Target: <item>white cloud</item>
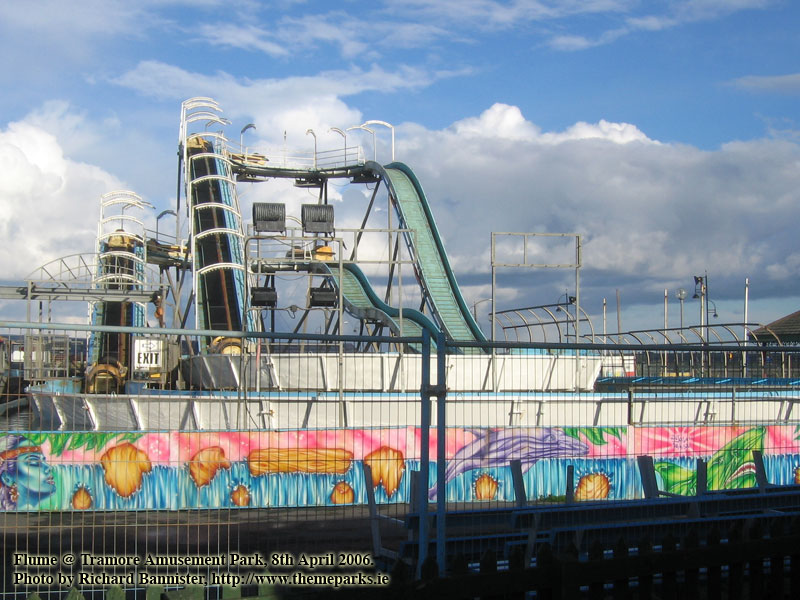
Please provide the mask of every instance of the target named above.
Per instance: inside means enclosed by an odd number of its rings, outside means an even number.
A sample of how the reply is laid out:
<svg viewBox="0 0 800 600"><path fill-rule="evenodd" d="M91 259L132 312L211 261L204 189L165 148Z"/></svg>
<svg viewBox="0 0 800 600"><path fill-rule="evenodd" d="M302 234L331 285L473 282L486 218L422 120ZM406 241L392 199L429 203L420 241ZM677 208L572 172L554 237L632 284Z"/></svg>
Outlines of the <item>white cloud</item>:
<svg viewBox="0 0 800 600"><path fill-rule="evenodd" d="M253 51L259 51L274 57L283 57L289 55L289 51L285 45L269 40L267 32L263 29L251 24L243 25L237 25L230 23L215 24L204 24L194 29L193 33L200 35L204 40L216 46L230 47Z"/></svg>
<svg viewBox="0 0 800 600"><path fill-rule="evenodd" d="M792 94L800 93L800 73L794 73L792 74L769 76L761 76L751 75L738 78L730 82L736 87L748 90L767 92L774 92Z"/></svg>
<svg viewBox="0 0 800 600"><path fill-rule="evenodd" d="M283 132L287 133L289 146L308 146L311 142L304 132L309 128L325 133L332 126L344 128L362 122L362 116L359 111L347 105L342 98L367 91L394 92L399 90L421 88L440 78L449 77L454 73L430 73L421 69L402 67L389 71L373 64L367 71L353 67L346 71L329 71L313 76L278 79L238 79L224 72L208 75L190 72L181 68L156 61L144 61L114 80L116 84L135 90L139 93L178 102L193 96L211 96L218 100L229 118L249 118L257 124L256 137L265 143L283 144Z"/></svg>
<svg viewBox="0 0 800 600"><path fill-rule="evenodd" d="M718 298L723 294L722 286L768 274L774 286L782 277L782 286L796 280L797 265L791 259L796 244L793 226L800 203L800 146L780 139L730 143L714 151L653 141L633 125L603 121L595 124L578 123L562 131L545 132L525 118L517 107L496 104L480 116L459 121L446 129L433 132L417 126L404 127L398 137L399 158L413 167L425 189L458 275L488 276L490 231L545 232L574 232L583 234L584 281L587 286L632 285L626 295L642 295L643 290L657 290L707 270L716 281ZM527 281L533 288L544 274L534 272ZM562 274L567 283L572 275Z"/></svg>
<svg viewBox="0 0 800 600"><path fill-rule="evenodd" d="M576 140L601 139L622 144L633 142L652 142L646 135L633 125L625 123L613 123L603 120L595 124L579 122L562 132L554 132L542 133L539 127L526 120L518 107L497 103L477 117L470 117L457 122L450 128L457 136L472 137L480 137L494 139L528 141L545 144L556 144Z"/></svg>
<svg viewBox="0 0 800 600"><path fill-rule="evenodd" d="M62 146L54 135L27 121L17 121L0 130L0 159L5 166L4 176L0 181L0 232L5 242L0 249L0 264L4 264L3 277L11 279L24 277L46 262L65 255L93 251L100 194L121 187L118 180L97 166L74 161L64 154Z"/></svg>

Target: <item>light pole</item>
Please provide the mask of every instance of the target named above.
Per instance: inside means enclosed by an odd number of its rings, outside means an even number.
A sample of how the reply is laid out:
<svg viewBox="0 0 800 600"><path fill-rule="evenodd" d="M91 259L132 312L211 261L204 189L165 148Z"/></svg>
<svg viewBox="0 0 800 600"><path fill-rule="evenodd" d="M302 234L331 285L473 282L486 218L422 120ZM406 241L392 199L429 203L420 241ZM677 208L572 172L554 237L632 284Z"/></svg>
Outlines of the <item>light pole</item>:
<svg viewBox="0 0 800 600"><path fill-rule="evenodd" d="M708 307L709 302L713 307L713 315L712 315L714 318L718 318L718 313L717 308L715 302L711 300L708 298L706 298L707 311L710 312L710 310ZM708 318L708 313L707 315L707 320L710 324L710 320Z"/></svg>
<svg viewBox="0 0 800 600"><path fill-rule="evenodd" d="M473 303L472 308L473 316L475 320L478 324L480 328L480 325L477 310L477 306L485 302L491 302L493 298L484 298L480 299Z"/></svg>
<svg viewBox="0 0 800 600"><path fill-rule="evenodd" d="M569 331L569 324L572 317L569 311L569 306L576 304L576 296L569 296L567 292L558 298L556 312L565 312L567 317L566 322L566 340L568 343ZM576 336L576 345L578 341L576 320L578 315L576 311L575 321L573 323ZM561 299L563 297L565 301L562 304Z"/></svg>
<svg viewBox="0 0 800 600"><path fill-rule="evenodd" d="M160 239L159 238L159 222L161 218L167 215L171 215L177 218L177 214L174 210L168 209L163 211L157 215L156 226L156 240Z"/></svg>
<svg viewBox="0 0 800 600"><path fill-rule="evenodd" d="M707 294L707 273L701 276L694 276L695 290L693 297L695 299L700 299L700 324L702 330L706 325L706 316L707 306L706 302ZM707 332L706 330L705 335L707 342Z"/></svg>
<svg viewBox="0 0 800 600"><path fill-rule="evenodd" d="M680 329L682 330L684 326L683 313L684 300L685 300L688 294L684 288L679 288L676 293L676 296L679 301L680 305Z"/></svg>
<svg viewBox="0 0 800 600"><path fill-rule="evenodd" d="M314 139L314 148L313 167L315 171L317 168L317 138L315 132L310 128L306 130L306 135L312 135Z"/></svg>
<svg viewBox="0 0 800 600"><path fill-rule="evenodd" d="M256 129L256 128L255 124L251 123L249 123L243 127L240 132L240 150L244 156L245 152L243 144L243 136L245 132L246 131L250 129Z"/></svg>
<svg viewBox="0 0 800 600"><path fill-rule="evenodd" d="M708 328L706 321L707 311L707 271L701 276L694 276L695 290L693 298L699 298L701 311L700 316L701 321L700 325L703 338L703 344L707 345L709 341ZM706 352L701 352L701 375L705 373L706 361Z"/></svg>
<svg viewBox="0 0 800 600"><path fill-rule="evenodd" d="M341 135L344 139L344 166L347 166L347 139L346 132L339 128L335 127L331 127L328 131L331 132L335 132Z"/></svg>
<svg viewBox="0 0 800 600"><path fill-rule="evenodd" d="M393 163L395 159L395 130L394 126L384 121L378 120L369 120L362 124L362 126L375 124L385 126L391 130L391 157Z"/></svg>
<svg viewBox="0 0 800 600"><path fill-rule="evenodd" d="M364 125L359 125L355 126L351 126L345 130L348 131L355 129L361 129L368 132L372 134L373 144L373 160L377 162L377 155L375 137L375 131L369 128Z"/></svg>

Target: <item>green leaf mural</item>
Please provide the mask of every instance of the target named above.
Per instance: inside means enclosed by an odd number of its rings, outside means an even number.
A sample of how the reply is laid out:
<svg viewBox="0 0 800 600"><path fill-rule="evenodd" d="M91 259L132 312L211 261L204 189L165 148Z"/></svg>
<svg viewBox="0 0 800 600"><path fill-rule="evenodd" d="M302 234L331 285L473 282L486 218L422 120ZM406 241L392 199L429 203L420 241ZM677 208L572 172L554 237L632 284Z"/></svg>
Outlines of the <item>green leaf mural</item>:
<svg viewBox="0 0 800 600"><path fill-rule="evenodd" d="M656 471L661 477L665 487L664 491L675 494L686 495L696 495L696 471L690 470L670 462L665 461L653 463Z"/></svg>
<svg viewBox="0 0 800 600"><path fill-rule="evenodd" d="M563 427L562 430L567 436L580 440L582 434L588 442L595 446L606 445L608 442L605 435L609 435L621 440L626 431L626 427Z"/></svg>
<svg viewBox="0 0 800 600"><path fill-rule="evenodd" d="M90 450L99 450L113 440L133 442L142 437L144 433L96 432L59 433L55 432L39 433L28 433L24 436L33 443L39 445L49 442L51 455L60 456L64 451L69 451L81 449Z"/></svg>
<svg viewBox="0 0 800 600"><path fill-rule="evenodd" d="M712 490L748 488L755 486L756 482L752 451L756 450L763 451L766 427L756 427L741 434L713 453L707 465L708 488ZM697 479L696 471L687 469L669 461L658 461L653 464L656 472L660 475L664 485L664 491L684 495L692 495L696 493Z"/></svg>

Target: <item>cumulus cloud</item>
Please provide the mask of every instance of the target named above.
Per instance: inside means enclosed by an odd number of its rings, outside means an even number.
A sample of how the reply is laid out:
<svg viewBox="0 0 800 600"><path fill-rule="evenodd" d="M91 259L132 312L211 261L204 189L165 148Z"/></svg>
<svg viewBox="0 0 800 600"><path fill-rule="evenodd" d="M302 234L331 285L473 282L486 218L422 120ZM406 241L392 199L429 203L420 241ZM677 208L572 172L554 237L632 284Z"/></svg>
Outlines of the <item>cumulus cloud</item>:
<svg viewBox="0 0 800 600"><path fill-rule="evenodd" d="M793 223L800 204L800 146L786 141L768 139L727 144L713 151L652 140L630 123L579 123L562 131L546 132L524 118L518 107L497 104L476 117L457 122L445 130L433 131L416 126L403 128L398 143L404 161L413 166L423 184L459 274L470 279L488 276L490 231L578 232L583 236L583 280L587 289L628 284L628 294L642 299L643 293L670 287L706 270L715 278L717 294L738 295L743 278L763 279L764 288L797 278ZM545 275L531 274L526 285L535 286ZM561 280L569 283L572 276L565 272Z"/></svg>
<svg viewBox="0 0 800 600"><path fill-rule="evenodd" d="M146 95L178 102L193 96L211 96L218 100L227 117L253 119L259 127L254 134L260 141L281 145L285 131L289 145L308 145L311 140L304 134L309 127L318 132L326 132L331 127L346 127L362 122L362 113L347 104L343 98L367 91L379 91L385 93L422 88L441 78L453 76L453 73L432 73L420 68L401 67L388 71L375 64L366 70L354 67L346 71L331 71L312 76L299 76L282 79L239 79L223 71L209 76L157 61L142 61L133 69L114 79L114 83Z"/></svg>
<svg viewBox="0 0 800 600"><path fill-rule="evenodd" d="M115 177L96 166L71 160L64 152L56 136L25 120L11 123L0 132L0 159L4 165L4 175L0 182L0 232L5 242L0 249L0 264L4 265L3 278L14 279L25 277L38 267L56 258L70 254L92 251L99 209L99 197L104 193L122 186Z"/></svg>

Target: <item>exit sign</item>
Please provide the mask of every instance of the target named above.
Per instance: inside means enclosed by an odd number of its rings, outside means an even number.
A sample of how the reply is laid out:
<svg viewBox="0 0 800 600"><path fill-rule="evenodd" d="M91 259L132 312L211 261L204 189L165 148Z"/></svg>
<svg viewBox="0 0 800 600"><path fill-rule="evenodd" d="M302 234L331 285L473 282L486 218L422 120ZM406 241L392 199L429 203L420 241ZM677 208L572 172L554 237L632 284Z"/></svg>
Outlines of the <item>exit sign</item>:
<svg viewBox="0 0 800 600"><path fill-rule="evenodd" d="M144 371L156 368L162 368L163 350L162 340L142 338L135 340L134 347L134 371Z"/></svg>

